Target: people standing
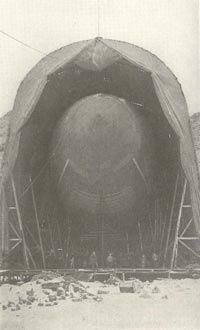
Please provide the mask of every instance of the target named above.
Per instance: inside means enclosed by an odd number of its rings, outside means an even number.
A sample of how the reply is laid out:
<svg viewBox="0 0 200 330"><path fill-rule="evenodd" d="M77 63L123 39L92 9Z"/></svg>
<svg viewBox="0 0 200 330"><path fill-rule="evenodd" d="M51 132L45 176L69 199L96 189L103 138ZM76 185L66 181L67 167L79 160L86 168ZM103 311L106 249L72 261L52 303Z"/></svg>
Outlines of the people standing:
<svg viewBox="0 0 200 330"><path fill-rule="evenodd" d="M106 266L109 268L113 268L114 264L114 258L112 254L113 253L109 253L106 259Z"/></svg>
<svg viewBox="0 0 200 330"><path fill-rule="evenodd" d="M73 269L75 268L75 259L73 254L70 260L70 268Z"/></svg>
<svg viewBox="0 0 200 330"><path fill-rule="evenodd" d="M154 252L152 255L152 267L154 268L158 268L159 260L158 255Z"/></svg>
<svg viewBox="0 0 200 330"><path fill-rule="evenodd" d="M98 263L96 253L97 252L93 251L89 258L89 264L92 269L98 268Z"/></svg>
<svg viewBox="0 0 200 330"><path fill-rule="evenodd" d="M146 262L146 255L144 254L142 254L141 259L141 268L146 268L147 267Z"/></svg>

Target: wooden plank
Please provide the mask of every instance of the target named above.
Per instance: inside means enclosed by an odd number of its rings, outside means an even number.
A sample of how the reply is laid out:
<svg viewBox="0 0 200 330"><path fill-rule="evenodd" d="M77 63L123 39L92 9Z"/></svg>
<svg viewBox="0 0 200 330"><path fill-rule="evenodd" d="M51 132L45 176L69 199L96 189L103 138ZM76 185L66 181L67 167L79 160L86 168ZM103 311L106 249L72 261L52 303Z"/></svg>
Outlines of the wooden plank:
<svg viewBox="0 0 200 330"><path fill-rule="evenodd" d="M39 220L38 215L36 202L35 197L33 186L31 178L30 177L31 190L33 203L35 215L35 217L38 233L39 241L42 257L43 267L46 268L45 257L45 255L43 245L42 237L41 233Z"/></svg>
<svg viewBox="0 0 200 330"><path fill-rule="evenodd" d="M61 183L62 179L67 168L69 163L69 159L67 159L63 168L63 170L60 176L58 181L58 185Z"/></svg>
<svg viewBox="0 0 200 330"><path fill-rule="evenodd" d="M200 240L200 237L178 237L179 240Z"/></svg>
<svg viewBox="0 0 200 330"><path fill-rule="evenodd" d="M184 235L187 230L192 222L193 218L191 218L187 224L185 228L180 235L180 238Z"/></svg>
<svg viewBox="0 0 200 330"><path fill-rule="evenodd" d="M181 241L183 240L178 241L187 249L193 254L197 257L200 258L200 255L186 244L183 242Z"/></svg>
<svg viewBox="0 0 200 330"><path fill-rule="evenodd" d="M179 232L180 224L182 213L182 209L185 197L186 189L187 185L187 181L186 178L185 178L183 190L181 198L180 206L178 216L176 228L175 234L175 238L173 248L171 260L170 269L172 269L174 265L175 255L177 253L178 243L179 242L178 237Z"/></svg>
<svg viewBox="0 0 200 330"><path fill-rule="evenodd" d="M142 236L140 223L138 220L138 226L139 236L140 242L141 252L143 255L144 250L143 249L143 245Z"/></svg>
<svg viewBox="0 0 200 330"><path fill-rule="evenodd" d="M35 243L37 247L40 247L39 244L35 238L32 233L29 229L28 226L25 225L25 228L32 239L34 243Z"/></svg>
<svg viewBox="0 0 200 330"><path fill-rule="evenodd" d="M146 188L148 188L147 182L145 177L142 171L142 170L137 162L135 158L132 158L132 160L135 166L140 174L140 175L142 179L145 184Z"/></svg>
<svg viewBox="0 0 200 330"><path fill-rule="evenodd" d="M16 208L17 216L20 230L23 244L23 249L24 253L25 263L28 269L29 267L29 263L27 251L26 246L27 246L26 244L24 232L23 227L21 215L19 206L18 201L16 189L14 179L13 174L11 174L11 181L14 197Z"/></svg>
<svg viewBox="0 0 200 330"><path fill-rule="evenodd" d="M163 261L165 265L167 255L169 242L171 230L172 223L174 210L176 197L178 184L179 175L178 174L176 180L175 185L173 197L171 209L169 221L169 224L168 229L166 242L164 254Z"/></svg>
<svg viewBox="0 0 200 330"><path fill-rule="evenodd" d="M4 209L5 205L4 204L4 188L2 191L2 203L1 201L2 207L2 235L1 240L2 246L1 244L2 248L2 252L1 250L2 254L4 252L5 238L5 223L4 214L5 216L4 212L5 214Z"/></svg>

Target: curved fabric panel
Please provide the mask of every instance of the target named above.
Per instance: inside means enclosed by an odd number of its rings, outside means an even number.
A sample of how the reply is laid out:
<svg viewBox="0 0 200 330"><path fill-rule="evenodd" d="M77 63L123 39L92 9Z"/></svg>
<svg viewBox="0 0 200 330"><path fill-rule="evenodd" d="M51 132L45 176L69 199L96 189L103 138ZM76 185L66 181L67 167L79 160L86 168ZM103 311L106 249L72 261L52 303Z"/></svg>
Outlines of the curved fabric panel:
<svg viewBox="0 0 200 330"><path fill-rule="evenodd" d="M53 74L60 68L64 67L68 63L73 61L81 66L91 67L95 70L99 70L122 57L128 60L128 61L142 70L151 73L156 93L166 118L176 133L180 140L180 146L182 166L184 170L190 186L194 218L194 220L200 236L200 198L198 173L196 159L190 130L187 106L181 87L176 78L163 62L146 50L124 42L109 40L98 39L80 42L62 48L50 54L40 61L28 74L21 84L16 97L12 114L10 133L10 137L5 155L5 160L4 173L5 177L12 167L16 159L20 134L20 130L30 117L48 82L49 77ZM106 51L106 47L111 51Z"/></svg>

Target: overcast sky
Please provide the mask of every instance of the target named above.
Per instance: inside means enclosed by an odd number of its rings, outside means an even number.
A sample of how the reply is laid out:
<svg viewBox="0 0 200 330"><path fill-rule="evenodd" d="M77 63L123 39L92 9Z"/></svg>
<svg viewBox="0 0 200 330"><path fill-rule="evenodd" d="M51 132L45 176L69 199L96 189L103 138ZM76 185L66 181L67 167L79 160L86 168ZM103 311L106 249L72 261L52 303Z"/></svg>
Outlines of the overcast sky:
<svg viewBox="0 0 200 330"><path fill-rule="evenodd" d="M127 41L147 49L158 56L168 65L175 74L182 85L187 101L190 113L199 112L199 53L198 24L199 0L99 0L99 33L102 37ZM48 53L60 47L76 41L92 38L98 36L98 0L0 0L0 29L18 39L45 53ZM0 115L11 111L18 86L25 75L43 56L39 53L20 44L0 33Z"/></svg>

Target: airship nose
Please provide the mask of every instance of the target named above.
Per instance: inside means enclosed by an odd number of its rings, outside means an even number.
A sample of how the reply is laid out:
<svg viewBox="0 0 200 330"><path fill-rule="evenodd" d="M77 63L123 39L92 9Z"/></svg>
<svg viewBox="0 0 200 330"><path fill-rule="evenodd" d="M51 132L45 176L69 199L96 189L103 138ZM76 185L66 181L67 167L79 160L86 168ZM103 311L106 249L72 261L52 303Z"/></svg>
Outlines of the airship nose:
<svg viewBox="0 0 200 330"><path fill-rule="evenodd" d="M82 196L90 196L91 199L98 199L98 195L100 191L110 202L118 196L120 203L122 209L130 207L136 202L135 195L139 196L139 190L144 190L143 183L141 186L141 174L145 177L143 165L139 165L145 141L143 134L147 135L147 130L137 109L130 105L124 100L113 96L102 94L98 94L84 98L73 105L70 110L66 112L55 129L52 141L52 149L55 149L58 143L58 147L52 165L57 182L62 174L62 181L59 188L59 193L65 201L71 193L74 197L75 203L87 209L92 203L84 204ZM112 207L107 206L108 212L111 212ZM68 159L68 168L65 169L66 162ZM133 158L138 163L134 164ZM146 145L150 140L146 139Z"/></svg>

